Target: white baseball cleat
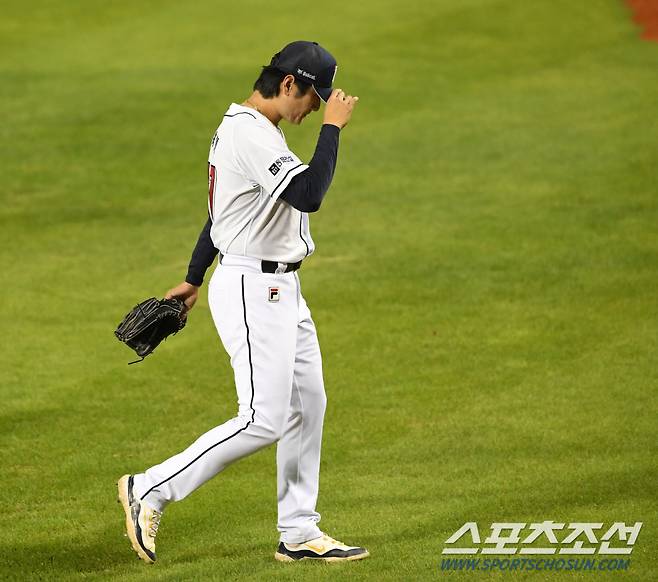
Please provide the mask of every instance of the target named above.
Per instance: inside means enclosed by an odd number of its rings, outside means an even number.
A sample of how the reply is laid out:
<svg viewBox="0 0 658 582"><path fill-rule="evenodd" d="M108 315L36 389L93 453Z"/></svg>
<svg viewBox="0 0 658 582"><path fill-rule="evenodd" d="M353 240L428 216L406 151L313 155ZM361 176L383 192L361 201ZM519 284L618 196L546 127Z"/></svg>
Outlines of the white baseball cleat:
<svg viewBox="0 0 658 582"><path fill-rule="evenodd" d="M276 560L284 562L291 562L308 559L313 560L319 560L327 562L337 562L359 560L368 557L369 553L365 548L349 546L328 536L324 533L321 537L298 544L293 544L280 542L275 557Z"/></svg>
<svg viewBox="0 0 658 582"><path fill-rule="evenodd" d="M118 496L124 510L126 518L126 531L134 550L142 560L150 564L154 563L156 559L155 548L155 540L162 513L135 498L133 494L133 475L124 475L118 482Z"/></svg>

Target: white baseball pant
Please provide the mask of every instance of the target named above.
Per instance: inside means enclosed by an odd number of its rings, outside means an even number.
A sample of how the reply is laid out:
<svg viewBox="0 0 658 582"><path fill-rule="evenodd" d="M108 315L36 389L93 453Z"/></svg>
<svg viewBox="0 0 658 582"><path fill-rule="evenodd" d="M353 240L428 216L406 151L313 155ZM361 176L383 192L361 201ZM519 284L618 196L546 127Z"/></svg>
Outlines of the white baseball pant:
<svg viewBox="0 0 658 582"><path fill-rule="evenodd" d="M320 536L319 515L315 509L318 493L322 430L326 399L323 382L321 355L314 322L301 292L299 279L296 272L276 274L261 273L260 260L226 254L210 280L208 293L210 309L221 340L231 359L238 398L238 415L204 434L184 451L135 476L135 491L138 497L161 511L169 502L181 500L233 462L277 442L278 531L282 542L300 543Z"/></svg>

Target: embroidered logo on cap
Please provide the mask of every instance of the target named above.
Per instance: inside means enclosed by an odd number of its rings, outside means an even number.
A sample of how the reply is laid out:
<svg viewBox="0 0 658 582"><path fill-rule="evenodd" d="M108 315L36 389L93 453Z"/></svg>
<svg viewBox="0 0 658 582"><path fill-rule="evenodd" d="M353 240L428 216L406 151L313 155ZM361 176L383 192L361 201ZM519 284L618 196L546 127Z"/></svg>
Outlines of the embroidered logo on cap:
<svg viewBox="0 0 658 582"><path fill-rule="evenodd" d="M316 79L316 75L311 74L305 71L300 68L298 68L297 71L298 74L306 78L307 78L311 79L315 81Z"/></svg>

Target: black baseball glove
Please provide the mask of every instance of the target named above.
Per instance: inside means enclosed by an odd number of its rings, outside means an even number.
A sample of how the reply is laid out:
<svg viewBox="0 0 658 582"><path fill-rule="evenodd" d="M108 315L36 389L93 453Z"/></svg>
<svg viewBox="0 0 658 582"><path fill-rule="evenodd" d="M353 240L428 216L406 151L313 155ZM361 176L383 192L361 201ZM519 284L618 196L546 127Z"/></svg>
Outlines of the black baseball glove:
<svg viewBox="0 0 658 582"><path fill-rule="evenodd" d="M159 344L170 335L179 332L186 324L185 309L184 303L176 298L159 300L153 297L136 305L124 318L114 333L119 340L125 343L136 352L141 359L129 364L142 361L145 357L152 353Z"/></svg>

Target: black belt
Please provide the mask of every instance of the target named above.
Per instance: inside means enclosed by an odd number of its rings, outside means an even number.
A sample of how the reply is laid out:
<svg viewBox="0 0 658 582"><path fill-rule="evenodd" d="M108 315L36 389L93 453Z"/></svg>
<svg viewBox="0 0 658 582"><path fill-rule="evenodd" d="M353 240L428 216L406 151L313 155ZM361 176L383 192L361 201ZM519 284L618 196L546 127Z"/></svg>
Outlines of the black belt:
<svg viewBox="0 0 658 582"><path fill-rule="evenodd" d="M302 261L299 261L295 263L279 263L275 261L261 260L261 269L263 273L276 273L280 266L281 265L285 265L285 273L296 271L301 267ZM220 251L219 255L219 259L220 265L224 256Z"/></svg>

